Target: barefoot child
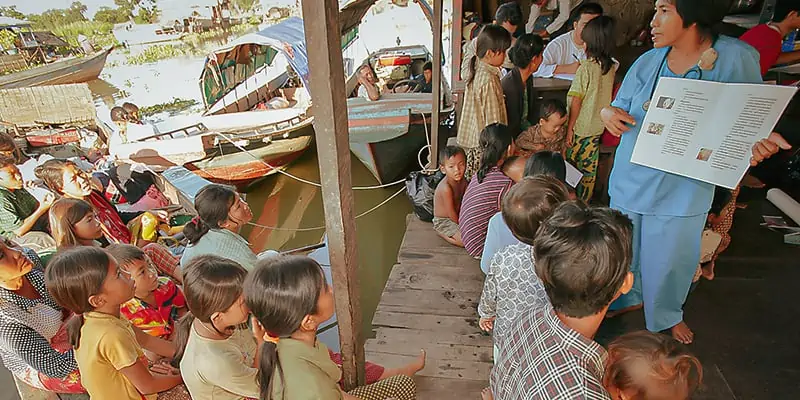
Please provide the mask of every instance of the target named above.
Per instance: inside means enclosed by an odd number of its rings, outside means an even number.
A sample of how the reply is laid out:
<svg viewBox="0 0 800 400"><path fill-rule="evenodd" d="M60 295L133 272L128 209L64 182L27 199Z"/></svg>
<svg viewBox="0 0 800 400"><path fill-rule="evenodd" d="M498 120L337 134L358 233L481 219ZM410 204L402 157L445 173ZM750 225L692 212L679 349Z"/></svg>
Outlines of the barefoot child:
<svg viewBox="0 0 800 400"><path fill-rule="evenodd" d="M562 101L555 99L544 100L541 106L540 117L538 124L533 126L522 132L516 140L517 154L527 158L534 153L541 151L559 152L563 156L567 148L566 141L566 132L565 125L567 121L567 114L566 107Z"/></svg>
<svg viewBox="0 0 800 400"><path fill-rule="evenodd" d="M508 119L505 105L505 101L500 79L500 69L506 57L506 50L511 46L511 37L508 30L498 25L486 25L476 39L477 46L476 57L471 58L468 66L470 74L466 82L462 112L458 128L457 143L465 150L467 162L465 176L470 179L479 169L484 149L480 145L480 136L483 129L490 124L497 123L507 125Z"/></svg>
<svg viewBox="0 0 800 400"><path fill-rule="evenodd" d="M502 215L505 222L513 234L521 243L508 246L496 253L492 260L484 285L478 308L480 319L479 326L486 332L493 331L495 360L498 353L498 344L508 332L510 324L515 321L521 312L546 306L549 302L541 282L535 273L531 245L541 222L548 218L557 206L568 199L566 186L555 178L546 175L524 179L509 190L503 200Z"/></svg>
<svg viewBox="0 0 800 400"><path fill-rule="evenodd" d="M600 111L611 103L617 65L610 54L615 47L613 18L606 16L599 16L587 23L581 35L585 43L587 59L581 62L568 94L570 103L569 110L569 120L567 128L567 149L566 155L567 159L585 175L576 189L579 198L587 203L592 196L595 184L599 155L600 139L605 127L600 117Z"/></svg>
<svg viewBox="0 0 800 400"><path fill-rule="evenodd" d="M464 176L466 165L466 155L463 149L457 146L447 146L440 153L439 160L441 172L445 173L445 178L441 180L436 189L434 199L434 211L433 226L438 234L449 243L459 247L463 247L458 226L458 220L462 199L466 190L468 183Z"/></svg>
<svg viewBox="0 0 800 400"><path fill-rule="evenodd" d="M643 331L629 333L619 337L609 344L603 380L603 386L607 389L613 400L660 399L689 400L702 381L702 366L699 360L687 351L684 345L669 336Z"/></svg>
<svg viewBox="0 0 800 400"><path fill-rule="evenodd" d="M244 291L246 304L257 321L257 330L263 333L264 342L260 347L260 357L258 377L260 398L264 399L373 400L410 400L415 398L416 387L412 378L404 375L394 376L370 385L357 388L348 393L343 392L338 385L342 370L330 359L327 347L316 339L316 331L320 324L330 318L334 312L334 303L331 287L327 284L321 267L311 258L300 256L283 256L260 261L254 270L246 278Z"/></svg>
<svg viewBox="0 0 800 400"><path fill-rule="evenodd" d="M175 323L186 311L186 303L183 293L180 288L168 278L158 276L158 272L147 255L142 250L135 246L126 244L113 244L106 249L110 255L114 257L120 268L135 282L135 291L134 298L123 304L121 308L121 314L136 327L148 334L167 340L172 340L175 330Z"/></svg>
<svg viewBox="0 0 800 400"><path fill-rule="evenodd" d="M134 283L118 266L115 260L100 248L83 246L69 249L58 253L51 261L45 273L46 286L56 302L76 314L68 323L67 330L81 374L81 379L91 398L106 399L153 400L159 398L175 398L177 390L172 390L181 383L181 377L172 370L160 364L149 368L142 349L146 349L164 357L173 357L175 348L170 342L148 335L120 317L120 306L134 297ZM168 374L155 373L160 371Z"/></svg>

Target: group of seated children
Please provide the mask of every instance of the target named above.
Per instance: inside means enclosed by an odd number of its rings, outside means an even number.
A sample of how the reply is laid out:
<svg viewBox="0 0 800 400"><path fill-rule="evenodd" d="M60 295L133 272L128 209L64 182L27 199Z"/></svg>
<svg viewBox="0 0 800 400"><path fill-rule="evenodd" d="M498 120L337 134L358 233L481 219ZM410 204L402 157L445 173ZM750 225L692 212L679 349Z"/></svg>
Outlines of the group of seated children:
<svg viewBox="0 0 800 400"><path fill-rule="evenodd" d="M48 179L63 197L50 206L49 223L58 251L45 266L36 253L4 238L0 245L0 357L19 383L54 393L87 394L92 398L157 399L265 398L271 394L276 398L367 399L413 399L416 393L412 376L425 366L425 353L399 369L366 363L366 385L344 394L340 387L342 357L315 339L316 328L333 316L333 295L320 266L310 258L281 256L274 252L256 255L236 232L253 218L248 205L230 188L212 184L200 190L194 202L199 213L186 228L189 244L180 263L162 246L154 252L151 244L142 248L114 238L124 234L122 224L104 225L103 218L118 219L84 199L91 188L90 179L59 159L63 179Z"/></svg>

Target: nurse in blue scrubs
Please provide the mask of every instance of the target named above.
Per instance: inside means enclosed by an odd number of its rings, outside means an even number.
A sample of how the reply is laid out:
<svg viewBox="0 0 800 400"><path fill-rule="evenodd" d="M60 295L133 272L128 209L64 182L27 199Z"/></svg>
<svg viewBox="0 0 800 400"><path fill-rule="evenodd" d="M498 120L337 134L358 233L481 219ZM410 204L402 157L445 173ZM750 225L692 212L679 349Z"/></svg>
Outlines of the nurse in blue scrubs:
<svg viewBox="0 0 800 400"><path fill-rule="evenodd" d="M631 155L657 83L660 76L734 83L762 83L758 53L750 46L736 39L715 35L711 28L722 20L727 10L728 0L656 0L656 13L651 23L654 48L640 57L629 70L612 105L602 110L601 115L605 125L611 133L622 137L616 155L609 186L612 207L628 215L634 223L634 257L631 269L635 277L634 289L611 305L611 313L618 313L644 307L647 330L656 332L670 330L674 337L684 343L691 343L694 335L684 321L682 308L700 257L700 240L714 192L714 185L631 163ZM779 134L773 134L753 147L752 165L790 146Z"/></svg>

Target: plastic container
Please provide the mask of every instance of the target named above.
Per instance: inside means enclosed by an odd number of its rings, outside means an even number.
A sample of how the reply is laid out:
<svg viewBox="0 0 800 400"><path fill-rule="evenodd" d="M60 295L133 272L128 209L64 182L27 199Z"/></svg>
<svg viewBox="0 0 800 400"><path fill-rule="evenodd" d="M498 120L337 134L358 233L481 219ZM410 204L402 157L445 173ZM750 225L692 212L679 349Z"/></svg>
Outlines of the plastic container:
<svg viewBox="0 0 800 400"><path fill-rule="evenodd" d="M798 30L795 30L787 35L782 45L782 52L790 52L795 50L795 43L798 37Z"/></svg>

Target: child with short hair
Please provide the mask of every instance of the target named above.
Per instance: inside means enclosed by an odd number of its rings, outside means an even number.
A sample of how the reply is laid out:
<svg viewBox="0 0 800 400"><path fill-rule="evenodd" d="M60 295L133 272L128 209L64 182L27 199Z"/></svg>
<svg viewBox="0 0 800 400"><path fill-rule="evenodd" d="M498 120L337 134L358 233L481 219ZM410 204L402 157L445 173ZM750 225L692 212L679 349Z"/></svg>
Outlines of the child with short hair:
<svg viewBox="0 0 800 400"><path fill-rule="evenodd" d="M186 311L186 302L183 293L179 287L167 277L158 277L158 271L147 254L138 247L127 244L112 244L105 250L114 257L120 267L135 282L135 290L134 297L122 305L121 314L136 327L148 334L167 340L172 340L175 332L175 323Z"/></svg>
<svg viewBox="0 0 800 400"><path fill-rule="evenodd" d="M581 62L568 94L570 99L569 118L567 129L567 146L566 157L584 176L576 189L579 198L586 202L591 199L596 181L601 136L604 130L604 125L600 117L600 111L611 104L617 64L610 54L615 47L614 36L614 20L608 16L598 16L587 23L581 35L582 39L585 43L587 59Z"/></svg>
<svg viewBox="0 0 800 400"><path fill-rule="evenodd" d="M547 99L542 102L539 123L522 132L516 139L517 150L517 154L524 157L528 157L536 152L545 151L557 152L563 155L567 148L566 141L566 132L565 125L567 121L567 112L566 107L563 102L557 99Z"/></svg>
<svg viewBox="0 0 800 400"><path fill-rule="evenodd" d="M143 348L164 357L173 357L175 348L170 342L148 335L120 317L120 306L134 297L134 284L119 267L113 257L100 248L83 246L69 249L59 253L52 259L45 273L45 284L55 301L60 305L76 314L67 324L67 331L80 370L82 382L91 398L102 399L154 400L161 397L176 398L180 389L172 390L181 384L181 376L166 365L156 365L149 369Z"/></svg>
<svg viewBox="0 0 800 400"><path fill-rule="evenodd" d="M607 351L592 340L604 318L609 306L615 299L631 290L634 282L630 267L633 256L632 244L633 228L630 219L618 211L605 208L590 208L578 200L560 204L550 217L541 224L533 241L533 256L536 276L540 279L552 307L543 307L522 312L511 324L507 334L498 339L499 354L491 374L491 391L496 399L606 399L610 396L602 386L603 363Z"/></svg>
<svg viewBox="0 0 800 400"><path fill-rule="evenodd" d="M603 379L603 385L614 400L657 399L688 400L702 382L702 365L696 357L687 351L686 347L672 337L647 331L639 331L622 335L609 344Z"/></svg>
<svg viewBox="0 0 800 400"><path fill-rule="evenodd" d="M434 209L433 226L438 235L449 243L456 246L463 247L458 224L462 200L467 188L468 183L464 176L466 165L466 155L463 149L457 146L447 146L440 152L439 159L440 171L445 174L445 178L441 180L437 186L434 196Z"/></svg>
<svg viewBox="0 0 800 400"><path fill-rule="evenodd" d="M500 79L500 69L506 56L506 50L511 46L511 37L508 30L498 25L486 25L478 36L476 57L471 58L469 62L470 75L466 82L462 112L458 129L457 142L465 151L467 160L465 176L469 179L479 169L484 149L480 144L480 136L483 129L491 124L496 123L507 125L508 121L503 92Z"/></svg>
<svg viewBox="0 0 800 400"><path fill-rule="evenodd" d="M125 102L122 107L126 113L126 117L127 121L137 124L142 124L139 112L140 112L139 107L134 104L129 102Z"/></svg>
<svg viewBox="0 0 800 400"><path fill-rule="evenodd" d="M416 388L413 379L405 375L393 376L370 385L356 388L348 393L342 392L338 384L342 371L330 358L327 347L316 338L316 331L320 324L334 315L333 293L319 264L311 258L303 256L282 256L260 261L246 279L244 289L245 303L257 321L254 327L265 340L261 343L258 378L260 398L268 399L375 400L410 400L415 398Z"/></svg>
<svg viewBox="0 0 800 400"><path fill-rule="evenodd" d="M493 331L494 349L495 358L497 357L499 340L506 335L511 324L524 310L540 308L549 303L541 283L534 271L534 263L531 246L540 224L547 219L557 206L568 199L568 192L563 183L552 177L546 176L538 176L526 178L512 187L503 199L502 216L512 233L521 243L508 246L496 253L492 259L489 271L486 277L478 308L480 319L479 326L486 332Z"/></svg>
<svg viewBox="0 0 800 400"><path fill-rule="evenodd" d="M489 219L500 210L500 203L504 195L514 182L502 172L502 167L506 159L514 153L514 145L512 137L506 126L502 124L491 124L482 130L480 137L480 146L483 150L481 162L476 174L471 180L464 195L459 216L459 229L464 247L471 256L478 258L482 253L486 238Z"/></svg>

